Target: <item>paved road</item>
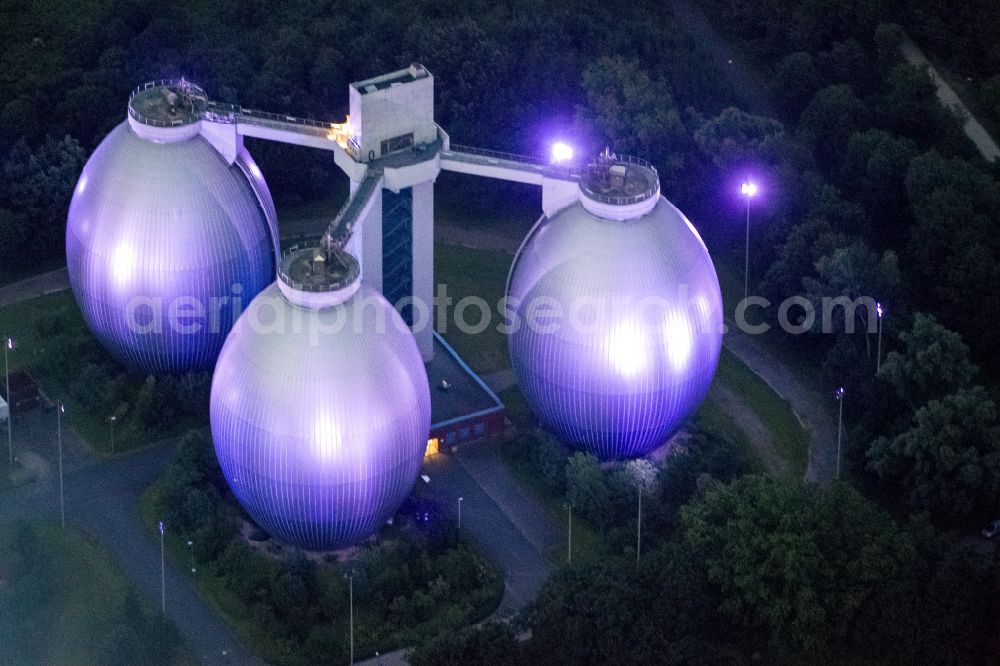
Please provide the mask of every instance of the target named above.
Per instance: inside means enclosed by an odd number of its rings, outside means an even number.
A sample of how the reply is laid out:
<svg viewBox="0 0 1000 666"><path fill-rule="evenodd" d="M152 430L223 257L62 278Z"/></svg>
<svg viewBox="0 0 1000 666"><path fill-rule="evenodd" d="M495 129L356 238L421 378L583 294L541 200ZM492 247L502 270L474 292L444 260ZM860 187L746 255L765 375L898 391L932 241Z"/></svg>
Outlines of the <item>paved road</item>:
<svg viewBox="0 0 1000 666"><path fill-rule="evenodd" d="M482 550L485 556L504 573L506 590L497 615L505 616L520 609L532 599L548 577L551 567L546 558L548 548L554 544L550 537L555 531L544 511L528 499L517 480L508 479L506 469L489 447L470 447L456 455L440 455L425 464L425 472L431 479L429 486L432 495L441 502L449 516L455 519L458 509L458 498L462 497L462 529ZM497 493L497 485L510 481L505 493Z"/></svg>
<svg viewBox="0 0 1000 666"><path fill-rule="evenodd" d="M927 67L931 78L937 89L937 96L942 105L958 114L963 120L963 130L968 137L975 145L980 154L989 162L996 161L1000 156L1000 147L994 139L978 121L951 87L929 62L919 47L910 39L906 37L900 46L901 53L909 63L918 67Z"/></svg>
<svg viewBox="0 0 1000 666"><path fill-rule="evenodd" d="M0 287L0 307L5 306L47 294L62 291L69 288L68 272L66 268L61 268Z"/></svg>
<svg viewBox="0 0 1000 666"><path fill-rule="evenodd" d="M545 555L560 545L561 533L496 457L496 452L487 447L470 447L456 456L440 456L424 465L431 480L430 493L439 500L453 519L457 513L457 497L463 497L462 529L505 575L506 590L497 615L507 616L523 607L540 589L552 569ZM67 455L65 483L67 525L87 532L100 541L154 607L160 604L160 565L158 541L146 531L138 512L139 498L146 487L164 473L174 454L174 445L167 443L114 458L99 460L88 454L83 444L68 429L63 432ZM166 568L168 614L193 652L206 664L260 663L201 597L184 572L168 559ZM37 481L0 494L0 520L23 518L59 520L57 467L51 463L55 449L41 441L55 438L53 414L37 411L21 418L18 445L23 456L30 445L48 466Z"/></svg>
<svg viewBox="0 0 1000 666"><path fill-rule="evenodd" d="M158 541L144 529L138 511L138 501L144 489L164 472L173 456L175 448L172 444L161 444L148 449L108 460L86 464L65 476L66 517L68 526L79 529L94 536L108 550L127 576L155 608L160 606L160 554ZM197 592L185 574L168 559L166 565L167 611L190 649L204 664L262 664L248 651ZM58 484L30 484L0 495L0 519L7 520L18 518L59 520Z"/></svg>
<svg viewBox="0 0 1000 666"><path fill-rule="evenodd" d="M802 376L767 349L757 337L739 331L729 322L729 329L723 340L725 346L759 376L781 397L789 402L794 413L809 435L809 457L805 480L812 482L827 483L836 476L836 447L837 417L835 409L836 402L832 391L828 394L822 392L809 377Z"/></svg>

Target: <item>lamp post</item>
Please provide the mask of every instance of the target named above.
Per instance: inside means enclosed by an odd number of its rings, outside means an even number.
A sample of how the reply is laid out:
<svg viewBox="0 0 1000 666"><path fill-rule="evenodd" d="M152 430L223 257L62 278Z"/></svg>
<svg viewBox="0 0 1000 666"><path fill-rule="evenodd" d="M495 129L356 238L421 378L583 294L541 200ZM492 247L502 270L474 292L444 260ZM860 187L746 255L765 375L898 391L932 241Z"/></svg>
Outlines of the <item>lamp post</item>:
<svg viewBox="0 0 1000 666"><path fill-rule="evenodd" d="M58 444L59 466L60 509L61 521L62 528L65 529L65 513L64 490L63 455L61 418L65 410L64 404L59 403L57 410L57 430Z"/></svg>
<svg viewBox="0 0 1000 666"><path fill-rule="evenodd" d="M354 665L354 625L353 602L353 571L348 574L344 574L349 583L349 624L350 636L349 640L350 644L350 664Z"/></svg>
<svg viewBox="0 0 1000 666"><path fill-rule="evenodd" d="M839 481L841 473L841 456L842 434L842 422L844 398L845 391L843 387L839 387L836 393L836 397L839 403L838 425L837 440L836 477Z"/></svg>
<svg viewBox="0 0 1000 666"><path fill-rule="evenodd" d="M189 547L191 563L191 571L194 575L196 572L195 562L193 550L193 541L188 539L187 544Z"/></svg>
<svg viewBox="0 0 1000 666"><path fill-rule="evenodd" d="M570 565L572 561L572 509L573 507L571 503L567 505L568 507L568 540L567 561Z"/></svg>
<svg viewBox="0 0 1000 666"><path fill-rule="evenodd" d="M881 357L882 335L882 323L884 312L880 302L876 302L877 320L877 362L876 373L880 373Z"/></svg>
<svg viewBox="0 0 1000 666"><path fill-rule="evenodd" d="M755 183L751 181L746 181L741 184L741 193L746 199L746 229L745 252L745 269L744 292L744 301L748 295L749 256L750 209L750 201L757 193L758 189Z"/></svg>
<svg viewBox="0 0 1000 666"><path fill-rule="evenodd" d="M640 484L638 488L638 503L637 526L637 537L636 560L636 565L638 569L640 561L641 545L642 508L642 488Z"/></svg>
<svg viewBox="0 0 1000 666"><path fill-rule="evenodd" d="M462 505L464 498L460 496L458 499L458 512L457 517L458 517L457 521L458 529L461 530L462 514Z"/></svg>
<svg viewBox="0 0 1000 666"><path fill-rule="evenodd" d="M112 414L109 418L111 433L111 454L114 455L115 451L115 424L117 420L117 416Z"/></svg>
<svg viewBox="0 0 1000 666"><path fill-rule="evenodd" d="M159 523L161 554L161 610L163 615L165 616L166 609L165 596L165 558L164 554L165 550L164 546L165 536L165 528L162 519Z"/></svg>
<svg viewBox="0 0 1000 666"><path fill-rule="evenodd" d="M7 427L7 433L9 453L9 460L11 469L13 469L14 458L13 456L12 433L12 419L13 407L11 399L9 379L9 368L8 351L13 349L14 344L12 338L8 337L5 339L4 350L5 372L6 394L6 399L8 404Z"/></svg>

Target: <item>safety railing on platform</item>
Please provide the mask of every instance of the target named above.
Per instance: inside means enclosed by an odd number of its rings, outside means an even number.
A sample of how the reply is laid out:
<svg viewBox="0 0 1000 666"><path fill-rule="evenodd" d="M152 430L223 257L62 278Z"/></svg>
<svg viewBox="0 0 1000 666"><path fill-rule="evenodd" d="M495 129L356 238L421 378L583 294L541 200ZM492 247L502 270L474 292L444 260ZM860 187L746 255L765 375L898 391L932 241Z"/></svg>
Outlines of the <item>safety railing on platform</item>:
<svg viewBox="0 0 1000 666"><path fill-rule="evenodd" d="M199 101L207 105L207 93L199 86L183 79L160 79L139 84L130 92L128 104L128 114L134 119L142 124L157 127L177 127L197 122L201 115L201 109L194 108L194 102ZM141 113L135 108L133 103L136 96L152 88L159 87L175 88L186 93L192 101L192 109L185 112L186 117L172 119L168 121L152 118Z"/></svg>
<svg viewBox="0 0 1000 666"><path fill-rule="evenodd" d="M625 155L614 155L612 164L616 165L624 163L634 165L648 170L652 176L652 182L647 181L648 186L643 191L630 195L611 195L592 189L587 178L581 179L581 188L588 197L600 202L616 205L627 205L642 202L658 194L659 188L658 170L649 162L641 158ZM588 175L599 169L605 169L610 165L592 163L587 166Z"/></svg>
<svg viewBox="0 0 1000 666"><path fill-rule="evenodd" d="M482 158L485 164L500 166L507 166L518 169L538 172L551 177L569 179L577 179L583 172L582 165L564 164L555 164L538 157L455 144L450 144L450 150L443 150L443 156L456 158L460 160L472 158Z"/></svg>
<svg viewBox="0 0 1000 666"><path fill-rule="evenodd" d="M282 253L282 260L279 264L277 273L280 280L297 291L314 292L328 292L342 290L359 278L360 272L360 267L356 259L349 254L338 250L332 250L321 240L299 242ZM330 279L335 274L329 273L325 274L326 280L313 284L295 280L288 270L292 260L303 251L311 249L327 251L326 261L337 263L341 270L336 280Z"/></svg>

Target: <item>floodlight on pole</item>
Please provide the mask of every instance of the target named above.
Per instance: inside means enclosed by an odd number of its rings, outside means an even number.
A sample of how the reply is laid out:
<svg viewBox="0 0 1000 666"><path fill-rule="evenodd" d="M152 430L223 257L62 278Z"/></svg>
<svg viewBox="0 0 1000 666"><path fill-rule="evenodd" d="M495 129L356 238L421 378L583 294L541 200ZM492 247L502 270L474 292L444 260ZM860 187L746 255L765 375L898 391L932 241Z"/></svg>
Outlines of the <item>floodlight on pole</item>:
<svg viewBox="0 0 1000 666"><path fill-rule="evenodd" d="M758 194L758 186L753 181L746 181L741 184L741 193L746 199L746 224L745 259L744 301L748 295L749 263L749 244L750 222L750 200Z"/></svg>
<svg viewBox="0 0 1000 666"><path fill-rule="evenodd" d="M551 161L554 163L562 163L571 161L574 156L574 150L572 146L562 141L557 141L552 144L551 151Z"/></svg>

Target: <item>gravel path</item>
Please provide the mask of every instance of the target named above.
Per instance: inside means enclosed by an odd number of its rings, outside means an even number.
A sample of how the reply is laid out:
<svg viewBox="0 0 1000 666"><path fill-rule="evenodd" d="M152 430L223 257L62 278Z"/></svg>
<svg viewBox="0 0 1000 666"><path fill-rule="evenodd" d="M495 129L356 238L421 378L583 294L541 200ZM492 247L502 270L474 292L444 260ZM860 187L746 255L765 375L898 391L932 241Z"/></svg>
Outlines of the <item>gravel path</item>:
<svg viewBox="0 0 1000 666"><path fill-rule="evenodd" d="M988 162L996 161L1000 156L1000 147L994 139L976 119L952 88L929 62L919 47L911 39L907 38L900 44L900 49L903 56L910 64L919 67L926 67L934 84L937 88L937 96L942 105L956 113L963 119L963 129L968 138L973 142L980 153Z"/></svg>

